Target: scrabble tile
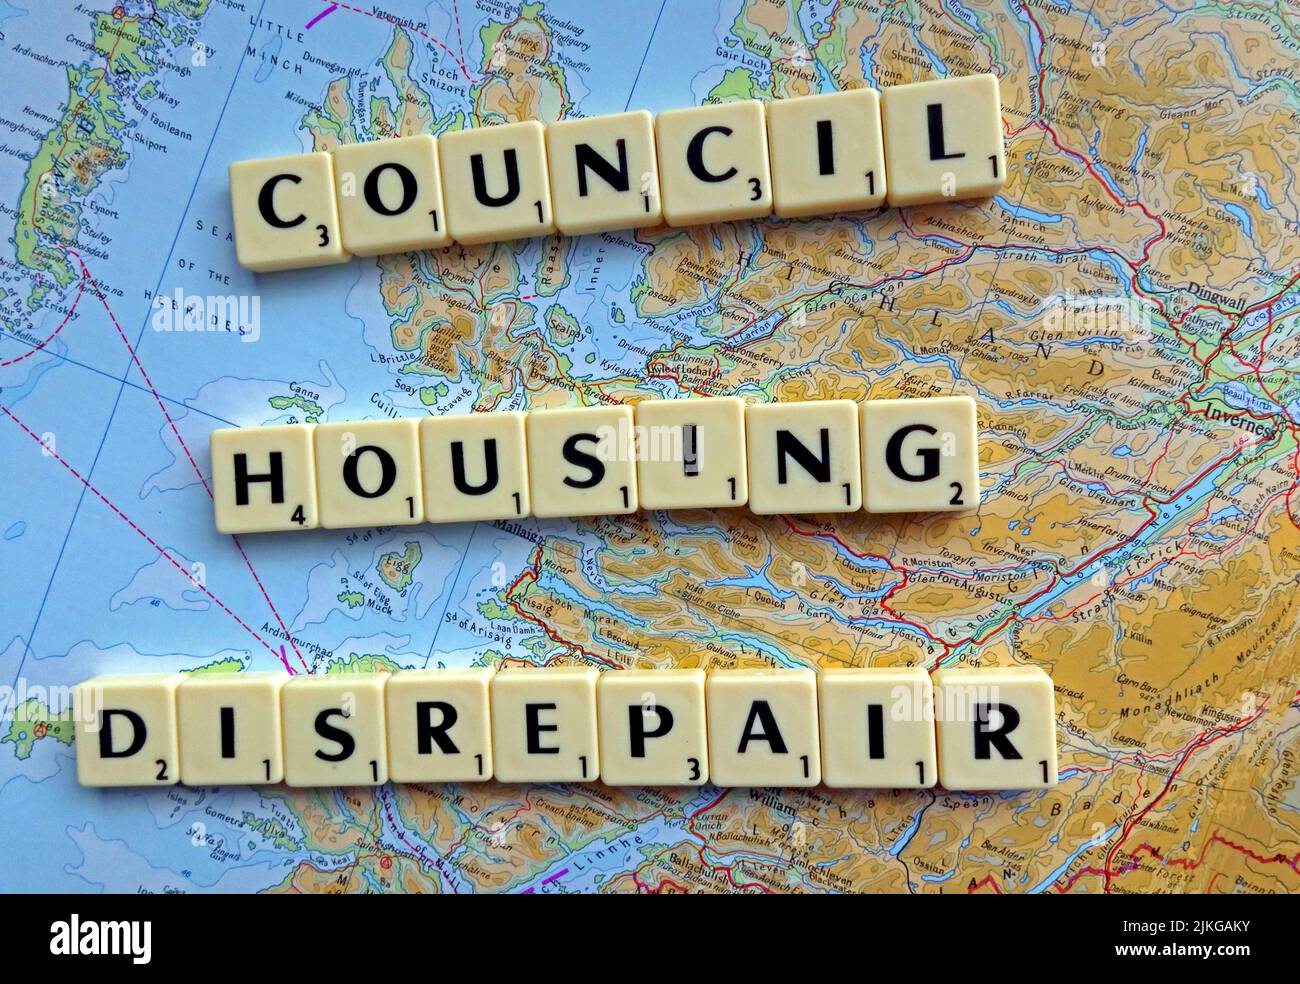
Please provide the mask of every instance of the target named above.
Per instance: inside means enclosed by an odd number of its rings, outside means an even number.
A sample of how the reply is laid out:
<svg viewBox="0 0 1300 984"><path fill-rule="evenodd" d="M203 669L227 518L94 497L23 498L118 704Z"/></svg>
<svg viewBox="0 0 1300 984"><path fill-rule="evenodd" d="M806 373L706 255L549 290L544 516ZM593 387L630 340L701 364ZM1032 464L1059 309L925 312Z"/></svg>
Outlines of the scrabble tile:
<svg viewBox="0 0 1300 984"><path fill-rule="evenodd" d="M179 743L182 782L191 786L279 783L283 780L284 770L279 692L290 676L283 672L241 672L186 675L176 694L180 730Z"/></svg>
<svg viewBox="0 0 1300 984"><path fill-rule="evenodd" d="M385 724L384 690L387 674L332 674L316 676L296 675L283 686L281 693L282 723L284 735L285 782L292 787L345 786L378 786L387 780L387 748Z"/></svg>
<svg viewBox="0 0 1300 984"><path fill-rule="evenodd" d="M871 400L861 405L861 431L866 510L879 513L976 510L979 504L979 453L975 403L969 396L895 400Z"/></svg>
<svg viewBox="0 0 1300 984"><path fill-rule="evenodd" d="M483 668L398 671L390 676L385 691L390 780L397 782L471 782L492 779L493 769L490 716L490 683L495 671Z"/></svg>
<svg viewBox="0 0 1300 984"><path fill-rule="evenodd" d="M811 670L721 670L710 673L706 684L711 782L721 787L752 786L816 786L821 777L816 674Z"/></svg>
<svg viewBox="0 0 1300 984"><path fill-rule="evenodd" d="M746 408L746 437L751 510L757 514L848 512L861 508L861 475L857 404L847 400L818 401L751 405Z"/></svg>
<svg viewBox="0 0 1300 984"><path fill-rule="evenodd" d="M466 245L550 234L555 231L550 195L543 124L534 120L455 131L441 136L438 141L444 196L447 206L449 231L453 240Z"/></svg>
<svg viewBox="0 0 1300 984"><path fill-rule="evenodd" d="M231 163L229 174L236 251L239 262L248 269L259 272L318 266L343 262L351 258L341 242L331 154L320 152Z"/></svg>
<svg viewBox="0 0 1300 984"><path fill-rule="evenodd" d="M180 781L176 695L182 676L178 674L99 675L73 688L74 727L78 782L83 786L100 787L170 785Z"/></svg>
<svg viewBox="0 0 1300 984"><path fill-rule="evenodd" d="M892 207L991 196L1005 185L1006 173L998 79L992 73L888 87L883 91L882 110L888 178L887 200Z"/></svg>
<svg viewBox="0 0 1300 984"><path fill-rule="evenodd" d="M418 524L424 520L424 513L419 446L419 423L416 417L331 423L317 425L314 441L321 526L329 529Z"/></svg>
<svg viewBox="0 0 1300 984"><path fill-rule="evenodd" d="M940 669L933 675L940 784L950 790L1024 790L1054 786L1058 779L1054 696L1051 678L1038 667Z"/></svg>
<svg viewBox="0 0 1300 984"><path fill-rule="evenodd" d="M564 235L578 235L607 230L636 228L660 224L662 213L652 114L642 110L609 115L560 121L546 128L547 153L556 226Z"/></svg>
<svg viewBox="0 0 1300 984"><path fill-rule="evenodd" d="M595 781L600 772L596 701L598 671L593 668L512 668L499 671L491 681L492 739L496 778L503 783Z"/></svg>
<svg viewBox="0 0 1300 984"><path fill-rule="evenodd" d="M640 507L646 509L683 509L740 506L748 502L748 483L745 450L744 401L734 397L645 401L636 405L635 414L639 442L637 472Z"/></svg>
<svg viewBox="0 0 1300 984"><path fill-rule="evenodd" d="M601 673L597 691L601 781L610 786L677 786L702 785L709 779L707 732L705 709L705 673L699 669L675 670L620 670Z"/></svg>
<svg viewBox="0 0 1300 984"><path fill-rule="evenodd" d="M818 677L818 698L824 784L833 788L893 789L933 787L937 780L935 729L933 717L933 691L929 675L923 668L881 668L847 669L833 668L821 670Z"/></svg>
<svg viewBox="0 0 1300 984"><path fill-rule="evenodd" d="M821 215L874 208L884 203L887 184L881 124L879 96L874 89L862 88L840 92L781 100L766 104L768 133L776 215L787 217Z"/></svg>
<svg viewBox="0 0 1300 984"><path fill-rule="evenodd" d="M678 226L745 219L769 215L773 209L765 117L762 102L750 100L666 111L656 115L655 128L664 216L669 225Z"/></svg>
<svg viewBox="0 0 1300 984"><path fill-rule="evenodd" d="M522 518L530 513L530 501L524 413L502 411L429 417L420 421L420 440L426 520L430 522L457 522Z"/></svg>
<svg viewBox="0 0 1300 984"><path fill-rule="evenodd" d="M212 490L217 531L226 534L312 529L319 525L313 445L313 424L293 424L253 428L222 428L211 431Z"/></svg>
<svg viewBox="0 0 1300 984"><path fill-rule="evenodd" d="M343 145L334 152L335 177L344 248L354 255L370 255L436 248L449 242L435 139L427 133L412 136Z"/></svg>
<svg viewBox="0 0 1300 984"><path fill-rule="evenodd" d="M638 508L633 411L631 406L602 406L590 408L534 411L527 415L526 426L532 513L541 518L628 514Z"/></svg>

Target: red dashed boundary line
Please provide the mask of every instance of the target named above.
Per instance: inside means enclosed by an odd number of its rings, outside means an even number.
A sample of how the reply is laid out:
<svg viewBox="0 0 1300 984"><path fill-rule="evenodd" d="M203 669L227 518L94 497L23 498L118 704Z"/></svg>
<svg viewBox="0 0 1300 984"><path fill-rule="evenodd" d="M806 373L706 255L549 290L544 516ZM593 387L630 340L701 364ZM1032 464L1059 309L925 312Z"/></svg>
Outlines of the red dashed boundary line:
<svg viewBox="0 0 1300 984"><path fill-rule="evenodd" d="M100 500L133 530L151 545L193 585L206 595L270 652L277 655L275 650L247 624L205 586L201 584L160 545L61 456L13 414L7 406L0 404L0 410L43 449L44 453L53 458L82 483L84 487Z"/></svg>
<svg viewBox="0 0 1300 984"><path fill-rule="evenodd" d="M395 17L382 11L368 11L342 2L335 4L338 8L362 15L372 19L398 27L418 35L439 48L455 61L465 79L471 83L479 81L469 73L463 57L456 54L442 41L401 21ZM460 36L460 29L458 9L456 9L454 16L458 34ZM463 39L461 45L463 52Z"/></svg>

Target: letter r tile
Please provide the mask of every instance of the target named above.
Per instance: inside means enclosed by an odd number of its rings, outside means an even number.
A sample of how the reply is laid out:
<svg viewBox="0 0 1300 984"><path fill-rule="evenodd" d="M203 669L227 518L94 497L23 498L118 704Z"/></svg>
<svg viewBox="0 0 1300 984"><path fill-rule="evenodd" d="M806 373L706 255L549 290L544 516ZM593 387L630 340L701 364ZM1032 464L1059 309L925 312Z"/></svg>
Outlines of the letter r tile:
<svg viewBox="0 0 1300 984"><path fill-rule="evenodd" d="M1058 780L1055 706L1052 680L1041 668L1028 666L939 669L933 677L940 785L950 790L1026 790L1054 786Z"/></svg>

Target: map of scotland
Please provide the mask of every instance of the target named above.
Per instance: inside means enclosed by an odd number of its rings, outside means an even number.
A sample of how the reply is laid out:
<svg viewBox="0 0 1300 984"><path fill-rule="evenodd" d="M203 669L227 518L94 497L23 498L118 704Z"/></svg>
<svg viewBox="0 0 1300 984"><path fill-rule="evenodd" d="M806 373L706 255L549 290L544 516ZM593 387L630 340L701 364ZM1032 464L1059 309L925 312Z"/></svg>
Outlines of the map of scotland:
<svg viewBox="0 0 1300 984"><path fill-rule="evenodd" d="M0 887L76 891L642 891L1275 892L1300 890L1300 617L1300 275L1295 13L1280 5L1157 4L1136 15L1120 4L763 2L333 4L302 0L196 2L0 7L5 78L0 263L0 687L0 830L11 849ZM230 788L102 791L77 786L65 690L96 673L157 671L339 673L410 667L560 665L615 667L1043 666L1055 680L1062 782L1050 791L618 790L597 785L385 786L376 791ZM989 71L1000 76L1009 184L997 198L838 216L534 239L366 259L331 268L254 276L235 262L226 171L228 162L467 127L890 85ZM742 509L229 537L213 530L207 436L216 427L581 406L708 394L751 400L881 399L967 394L979 405L981 509L973 514L760 517Z"/></svg>

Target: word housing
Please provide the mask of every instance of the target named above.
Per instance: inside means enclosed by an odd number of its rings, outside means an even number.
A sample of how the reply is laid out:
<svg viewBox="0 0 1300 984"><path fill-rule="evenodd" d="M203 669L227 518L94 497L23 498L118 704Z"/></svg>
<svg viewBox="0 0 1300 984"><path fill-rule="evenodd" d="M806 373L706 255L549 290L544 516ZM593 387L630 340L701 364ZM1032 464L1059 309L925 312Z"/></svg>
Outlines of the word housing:
<svg viewBox="0 0 1300 984"><path fill-rule="evenodd" d="M1005 185L1006 173L998 79L986 74L888 87L881 95L868 88L770 102L747 100L665 111L654 118L644 110L544 124L529 120L433 135L420 134L338 146L336 150L232 163L229 174L237 256L242 265L257 272L339 263L355 255L376 255L561 233L571 235L660 225L683 226L768 216L796 217L992 196Z"/></svg>
<svg viewBox="0 0 1300 984"><path fill-rule="evenodd" d="M105 676L86 681L73 690L78 779L85 786L272 784L306 787L448 782L601 782L610 786L731 786L867 788L1030 789L1054 786L1058 779L1052 680L1038 667L940 669L932 676L920 668L715 670L610 670L578 667L408 670L386 673L291 676L282 672Z"/></svg>
<svg viewBox="0 0 1300 984"><path fill-rule="evenodd" d="M897 400L833 400L747 405L737 397L664 400L586 408L216 429L210 436L215 518L219 533L240 533L478 521L630 514L640 508L662 510L748 506L756 514L964 511L979 507L979 458L976 406L970 397Z"/></svg>

